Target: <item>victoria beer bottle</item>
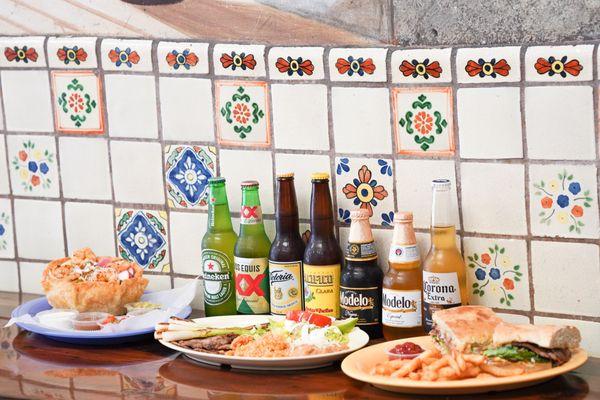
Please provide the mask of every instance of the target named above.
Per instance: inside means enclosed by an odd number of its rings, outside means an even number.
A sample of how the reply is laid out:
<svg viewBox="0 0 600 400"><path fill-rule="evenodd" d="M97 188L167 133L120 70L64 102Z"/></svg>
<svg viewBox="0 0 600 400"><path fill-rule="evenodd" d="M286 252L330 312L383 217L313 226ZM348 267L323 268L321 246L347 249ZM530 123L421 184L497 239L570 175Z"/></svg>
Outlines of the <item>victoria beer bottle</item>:
<svg viewBox="0 0 600 400"><path fill-rule="evenodd" d="M358 318L358 326L368 334L371 339L382 337L381 316L381 297L383 274L377 263L378 259L369 220L369 212L365 209L359 209L350 211L351 223L345 259L345 264L342 270L340 288L340 306L341 318Z"/></svg>
<svg viewBox="0 0 600 400"><path fill-rule="evenodd" d="M304 271L305 309L314 312L334 317L339 317L339 302L340 278L342 254L339 244L334 234L334 225L331 196L329 186L329 175L325 173L316 173L312 175L311 216L311 234L304 253L303 264Z"/></svg>
<svg viewBox="0 0 600 400"><path fill-rule="evenodd" d="M209 179L209 207L207 231L202 240L202 251L201 255L204 287L204 299L206 316L228 315L236 314L235 287L233 257L235 244L237 236L233 229L225 186L225 179L219 177Z"/></svg>
<svg viewBox="0 0 600 400"><path fill-rule="evenodd" d="M386 340L405 338L423 335L422 318L422 273L420 256L413 227L413 215L409 212L397 212L394 218L394 230L388 258L389 268L384 278L383 285L383 309L382 313L383 333Z"/></svg>
<svg viewBox="0 0 600 400"><path fill-rule="evenodd" d="M305 246L299 232L299 222L298 209L294 184L294 173L277 175L276 210L276 235L269 253L270 296L271 306L271 314L285 315L288 310L303 310L303 277L302 262Z"/></svg>
<svg viewBox="0 0 600 400"><path fill-rule="evenodd" d="M268 256L271 243L265 232L264 227L258 191L259 186L257 181L243 181L242 185L242 203L240 219L240 233L235 245L234 254L237 313L242 314L267 314L270 310L269 299L270 295L269 290Z"/></svg>
<svg viewBox="0 0 600 400"><path fill-rule="evenodd" d="M433 200L432 205L431 236L431 248L423 263L423 296L424 328L427 333L432 329L432 315L436 310L459 306L466 303L466 276L465 265L456 243L456 231L450 215L451 204L450 197L451 182L446 179L437 179L432 181Z"/></svg>

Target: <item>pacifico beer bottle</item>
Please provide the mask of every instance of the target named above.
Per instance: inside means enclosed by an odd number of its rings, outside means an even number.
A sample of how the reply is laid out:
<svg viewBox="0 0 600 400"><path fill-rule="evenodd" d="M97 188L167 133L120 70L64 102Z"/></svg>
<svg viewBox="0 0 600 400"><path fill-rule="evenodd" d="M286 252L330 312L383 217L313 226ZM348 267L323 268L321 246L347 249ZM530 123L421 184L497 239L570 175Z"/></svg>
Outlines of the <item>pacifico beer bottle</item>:
<svg viewBox="0 0 600 400"><path fill-rule="evenodd" d="M202 240L202 251L201 255L204 287L205 316L212 316L236 314L235 288L233 258L235 244L237 236L232 227L230 212L225 187L225 178L209 178L209 199L208 228Z"/></svg>
<svg viewBox="0 0 600 400"><path fill-rule="evenodd" d="M365 209L359 209L350 211L351 223L345 259L345 264L342 270L340 288L340 298L341 318L358 318L357 325L368 334L371 339L380 338L382 334L381 321L381 297L383 273L378 264L378 259L369 219L369 212Z"/></svg>
<svg viewBox="0 0 600 400"><path fill-rule="evenodd" d="M242 189L242 203L240 219L240 233L235 245L234 254L236 298L237 312L241 314L267 314L270 310L269 299L270 295L269 290L268 256L271 243L265 232L264 227L258 191L259 185L257 181L245 181L241 183Z"/></svg>
<svg viewBox="0 0 600 400"><path fill-rule="evenodd" d="M466 278L465 263L456 245L456 228L451 220L450 209L451 205L450 196L451 182L446 179L437 179L432 181L433 200L432 207L431 234L431 248L423 263L423 296L424 328L427 333L432 329L432 314L437 310L459 306L466 303Z"/></svg>
<svg viewBox="0 0 600 400"><path fill-rule="evenodd" d="M305 309L314 312L334 317L339 317L339 302L340 278L342 254L339 244L334 234L334 226L331 196L329 186L329 173L314 173L312 177L311 216L311 234L305 250L303 259L305 296Z"/></svg>
<svg viewBox="0 0 600 400"><path fill-rule="evenodd" d="M287 311L303 309L303 277L302 262L305 246L299 231L299 222L298 209L294 184L294 173L277 175L276 212L276 235L269 253L270 296L271 306L271 313L277 315L285 315Z"/></svg>

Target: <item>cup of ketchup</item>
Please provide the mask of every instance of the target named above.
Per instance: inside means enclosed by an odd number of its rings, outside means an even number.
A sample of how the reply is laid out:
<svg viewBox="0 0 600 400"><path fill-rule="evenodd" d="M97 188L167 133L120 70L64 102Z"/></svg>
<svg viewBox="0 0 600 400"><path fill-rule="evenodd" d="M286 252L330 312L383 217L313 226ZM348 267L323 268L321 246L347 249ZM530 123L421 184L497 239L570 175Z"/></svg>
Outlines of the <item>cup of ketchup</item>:
<svg viewBox="0 0 600 400"><path fill-rule="evenodd" d="M422 347L412 342L404 342L397 345L387 351L388 356L389 360L406 359L411 359L415 358L425 350Z"/></svg>

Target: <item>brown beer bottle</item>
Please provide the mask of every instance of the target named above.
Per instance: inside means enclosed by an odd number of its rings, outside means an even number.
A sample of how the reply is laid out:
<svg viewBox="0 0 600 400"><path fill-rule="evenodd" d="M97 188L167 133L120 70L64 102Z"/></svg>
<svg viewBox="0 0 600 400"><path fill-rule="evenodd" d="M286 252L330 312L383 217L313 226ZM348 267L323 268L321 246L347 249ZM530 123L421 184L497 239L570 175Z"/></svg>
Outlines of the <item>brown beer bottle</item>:
<svg viewBox="0 0 600 400"><path fill-rule="evenodd" d="M339 244L334 234L334 225L331 196L329 186L329 173L314 173L312 177L312 190L310 211L311 215L311 234L304 253L303 264L304 270L305 310L338 318L340 313L339 306L340 279L342 254Z"/></svg>
<svg viewBox="0 0 600 400"><path fill-rule="evenodd" d="M287 311L303 310L303 277L302 262L305 246L299 232L299 222L298 209L294 183L294 173L277 175L276 206L276 235L270 249L269 258L270 291L271 297L271 314L278 315L285 315Z"/></svg>

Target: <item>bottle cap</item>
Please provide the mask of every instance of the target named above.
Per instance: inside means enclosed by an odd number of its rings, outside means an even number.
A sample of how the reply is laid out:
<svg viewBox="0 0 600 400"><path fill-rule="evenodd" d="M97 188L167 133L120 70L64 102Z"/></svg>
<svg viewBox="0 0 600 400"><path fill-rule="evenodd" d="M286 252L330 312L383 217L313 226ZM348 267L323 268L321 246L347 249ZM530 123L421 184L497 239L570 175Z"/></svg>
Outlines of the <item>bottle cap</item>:
<svg viewBox="0 0 600 400"><path fill-rule="evenodd" d="M311 175L311 180L325 180L329 179L329 173L325 172L316 172Z"/></svg>
<svg viewBox="0 0 600 400"><path fill-rule="evenodd" d="M276 176L278 180L281 179L294 178L294 173L292 172L288 172L290 173L285 173L277 174L277 176Z"/></svg>
<svg viewBox="0 0 600 400"><path fill-rule="evenodd" d="M435 190L448 190L451 188L451 184L450 180L446 179L434 179L432 182L432 188Z"/></svg>
<svg viewBox="0 0 600 400"><path fill-rule="evenodd" d="M258 181L254 180L248 180L241 182L241 188L248 187L258 187L259 185Z"/></svg>
<svg viewBox="0 0 600 400"><path fill-rule="evenodd" d="M404 211L400 211L395 214L394 218L394 222L406 222L413 221L413 214L412 212Z"/></svg>
<svg viewBox="0 0 600 400"><path fill-rule="evenodd" d="M362 220L367 219L369 218L369 214L368 210L360 208L361 209L355 209L350 211L350 216L351 220Z"/></svg>
<svg viewBox="0 0 600 400"><path fill-rule="evenodd" d="M210 184L225 183L226 179L223 177L213 177L208 179L208 183Z"/></svg>

